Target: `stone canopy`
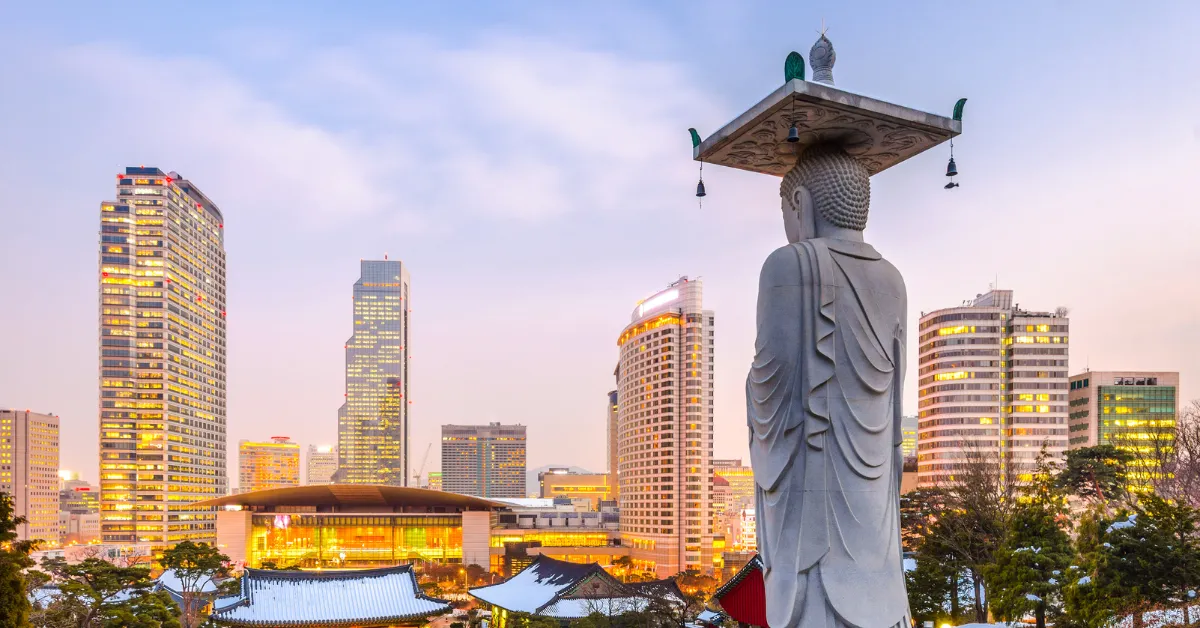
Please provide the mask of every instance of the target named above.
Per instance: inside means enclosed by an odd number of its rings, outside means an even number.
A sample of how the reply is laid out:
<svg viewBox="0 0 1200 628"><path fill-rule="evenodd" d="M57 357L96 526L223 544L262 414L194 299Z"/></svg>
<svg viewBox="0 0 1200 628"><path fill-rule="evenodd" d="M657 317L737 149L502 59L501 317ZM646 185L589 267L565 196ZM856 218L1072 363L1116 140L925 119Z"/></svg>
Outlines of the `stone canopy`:
<svg viewBox="0 0 1200 628"><path fill-rule="evenodd" d="M694 160L783 177L795 164L798 155L809 146L823 142L837 142L851 156L865 165L869 173L873 175L959 135L962 129L962 121L889 103L824 84L796 78L790 80L751 108L694 147ZM793 122L799 131L799 142L787 142L788 131Z"/></svg>

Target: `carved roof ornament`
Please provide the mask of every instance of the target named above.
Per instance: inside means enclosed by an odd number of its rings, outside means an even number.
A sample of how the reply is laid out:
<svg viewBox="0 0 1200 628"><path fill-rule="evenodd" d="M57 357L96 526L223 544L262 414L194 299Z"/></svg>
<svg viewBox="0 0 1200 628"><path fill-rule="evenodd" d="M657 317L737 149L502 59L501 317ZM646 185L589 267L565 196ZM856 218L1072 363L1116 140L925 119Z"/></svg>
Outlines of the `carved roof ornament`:
<svg viewBox="0 0 1200 628"><path fill-rule="evenodd" d="M810 63L813 70L813 81L834 85L832 69L836 61L836 54L831 41L827 37L823 31L810 50Z"/></svg>
<svg viewBox="0 0 1200 628"><path fill-rule="evenodd" d="M961 103L955 107L954 117L947 117L893 104L834 86L832 72L836 57L832 43L822 29L810 52L811 80L804 80L804 59L796 52L791 52L785 62L785 83L758 103L703 140L693 132L693 157L698 161L782 177L796 164L799 157L808 147L822 143L837 143L850 156L863 163L869 173L873 175L961 134Z"/></svg>

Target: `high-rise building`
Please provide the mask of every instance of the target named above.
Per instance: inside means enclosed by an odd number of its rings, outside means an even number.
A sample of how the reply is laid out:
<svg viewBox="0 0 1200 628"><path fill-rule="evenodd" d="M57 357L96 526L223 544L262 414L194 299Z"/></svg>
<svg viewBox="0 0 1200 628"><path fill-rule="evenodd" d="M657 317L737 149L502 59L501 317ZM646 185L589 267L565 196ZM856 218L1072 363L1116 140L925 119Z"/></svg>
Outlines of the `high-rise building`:
<svg viewBox="0 0 1200 628"><path fill-rule="evenodd" d="M1133 488L1147 486L1160 471L1163 458L1173 446L1178 410L1178 394L1179 374L1174 372L1117 371L1085 371L1070 378L1069 405L1069 448L1073 449L1103 445L1111 445L1130 452L1136 457L1127 473Z"/></svg>
<svg viewBox="0 0 1200 628"><path fill-rule="evenodd" d="M99 364L101 531L104 542L171 545L183 540L215 542L215 513L211 508L195 509L189 504L227 494L226 445L226 267L222 213L192 182L154 167L130 167L117 177L117 200L100 204L99 283L100 354Z"/></svg>
<svg viewBox="0 0 1200 628"><path fill-rule="evenodd" d="M619 484L617 478L618 454L618 392L614 390L607 394L607 430L606 447L609 482L612 492L612 499L619 498Z"/></svg>
<svg viewBox="0 0 1200 628"><path fill-rule="evenodd" d="M731 459L727 460L713 460L713 474L723 479L729 484L729 497L726 508L733 511L739 511L744 508L751 508L755 506L756 493L755 488L755 482L752 467L744 466L742 459Z"/></svg>
<svg viewBox="0 0 1200 628"><path fill-rule="evenodd" d="M353 286L353 333L345 346L345 401L339 412L338 452L339 462L334 482L341 483L407 486L409 458L408 446L409 388L408 342L409 338L410 282L408 268L399 261L390 261L386 260L361 260L359 280Z"/></svg>
<svg viewBox="0 0 1200 628"><path fill-rule="evenodd" d="M268 442L263 442L244 440L239 441L239 494L265 489L300 486L300 449L298 444L290 442L287 436L275 436Z"/></svg>
<svg viewBox="0 0 1200 628"><path fill-rule="evenodd" d="M710 507L712 511L713 531L714 535L726 540L730 539L728 516L731 511L729 506L733 501L732 489L728 481L723 478L718 474L714 473L712 480L712 489ZM733 544L728 542L727 546Z"/></svg>
<svg viewBox="0 0 1200 628"><path fill-rule="evenodd" d="M307 452L305 485L322 485L332 483L334 475L338 467L338 455L336 447L331 445L309 445Z"/></svg>
<svg viewBox="0 0 1200 628"><path fill-rule="evenodd" d="M18 538L22 540L39 539L55 544L59 539L58 513L59 509L59 418L53 415L19 410L0 410L0 492L12 495L15 516L27 518L26 522L17 526Z"/></svg>
<svg viewBox="0 0 1200 628"><path fill-rule="evenodd" d="M1051 457L1060 460L1067 445L1068 349L1069 320L1063 307L1054 312L1026 310L1014 304L1012 290L993 290L959 306L922 314L919 324L918 485L933 486L954 481L955 473L977 460L999 465L1000 472L1016 480L1025 480L1035 469L1043 444Z"/></svg>
<svg viewBox="0 0 1200 628"><path fill-rule="evenodd" d="M585 473L573 472L568 468L553 468L538 473L539 491L539 497L546 498L566 497L573 500L580 499L587 499L592 510L599 511L599 502L612 500L612 488L610 484L610 476L606 473Z"/></svg>
<svg viewBox="0 0 1200 628"><path fill-rule="evenodd" d="M60 483L59 496L59 511L78 514L99 513L99 490L85 481L77 479L73 479Z"/></svg>
<svg viewBox="0 0 1200 628"><path fill-rule="evenodd" d="M682 278L636 305L629 323L618 336L618 474L622 543L630 548L635 569L654 571L663 577L687 570L712 571L714 566L711 504L713 416L714 312L703 309L701 281Z"/></svg>
<svg viewBox="0 0 1200 628"><path fill-rule="evenodd" d="M504 425L494 422L487 425L442 425L441 478L443 491L483 497L526 498L526 427L522 425Z"/></svg>
<svg viewBox="0 0 1200 628"><path fill-rule="evenodd" d="M901 429L902 441L901 446L902 456L907 460L911 458L915 459L917 452L918 429L919 421L916 415L902 416L901 423Z"/></svg>

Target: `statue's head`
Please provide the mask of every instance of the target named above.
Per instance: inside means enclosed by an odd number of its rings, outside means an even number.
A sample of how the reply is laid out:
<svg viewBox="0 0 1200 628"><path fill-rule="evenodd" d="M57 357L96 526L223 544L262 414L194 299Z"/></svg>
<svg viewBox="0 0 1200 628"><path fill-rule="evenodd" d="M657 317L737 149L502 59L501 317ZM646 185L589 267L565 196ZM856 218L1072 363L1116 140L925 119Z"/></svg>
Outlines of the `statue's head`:
<svg viewBox="0 0 1200 628"><path fill-rule="evenodd" d="M794 242L813 237L824 237L835 231L846 230L861 232L866 227L870 197L870 178L865 166L845 153L841 148L833 144L817 144L803 151L797 164L784 177L780 190L785 226L789 241Z"/></svg>

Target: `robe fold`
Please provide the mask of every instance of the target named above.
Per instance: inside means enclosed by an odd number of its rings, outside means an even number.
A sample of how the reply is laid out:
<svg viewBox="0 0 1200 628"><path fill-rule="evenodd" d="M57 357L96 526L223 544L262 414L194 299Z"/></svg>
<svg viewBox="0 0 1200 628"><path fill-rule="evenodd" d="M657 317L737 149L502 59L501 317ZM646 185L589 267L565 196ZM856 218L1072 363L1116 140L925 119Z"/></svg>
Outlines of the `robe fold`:
<svg viewBox="0 0 1200 628"><path fill-rule="evenodd" d="M768 622L771 628L851 626L861 628L884 628L910 625L902 565L899 523L899 487L902 468L900 420L905 348L906 293L900 273L867 243L816 238L779 248L766 261L760 279L755 357L746 385L751 459L755 477L759 552L763 558Z"/></svg>

